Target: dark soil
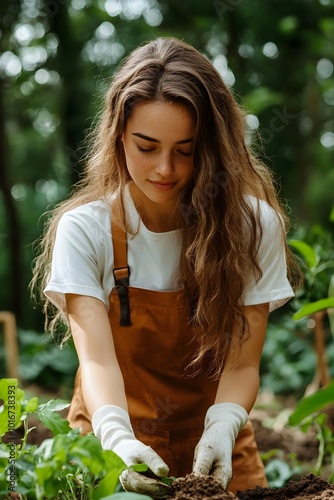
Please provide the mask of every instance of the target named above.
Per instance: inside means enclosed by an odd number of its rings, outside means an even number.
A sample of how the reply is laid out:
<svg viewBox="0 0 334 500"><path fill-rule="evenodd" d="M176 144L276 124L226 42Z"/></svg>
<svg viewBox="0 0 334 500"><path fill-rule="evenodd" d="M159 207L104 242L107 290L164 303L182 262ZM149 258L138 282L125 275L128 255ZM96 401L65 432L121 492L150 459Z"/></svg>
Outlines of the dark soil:
<svg viewBox="0 0 334 500"><path fill-rule="evenodd" d="M294 499L297 500L304 500L308 499L313 500L330 500L334 499L334 486L329 484L327 481L320 477L311 474L307 474L298 481L291 481L283 487L276 489L264 488L258 487L254 489L242 492L238 492L237 498L241 500L263 500L267 499L286 500Z"/></svg>
<svg viewBox="0 0 334 500"><path fill-rule="evenodd" d="M190 474L183 478L179 478L174 481L171 487L172 491L172 496L167 500L195 500L199 499L204 500L215 500L236 499L235 495L226 491L220 482L211 476L197 476Z"/></svg>
<svg viewBox="0 0 334 500"><path fill-rule="evenodd" d="M264 500L268 499L277 500L334 500L334 485L331 485L326 481L320 477L310 474L305 475L300 481L290 481L286 486L276 489L258 487L237 493L237 496L224 490L220 482L209 476L195 476L192 473L184 478L180 478L174 481L172 488L172 495L168 500L226 500L230 499L249 500Z"/></svg>

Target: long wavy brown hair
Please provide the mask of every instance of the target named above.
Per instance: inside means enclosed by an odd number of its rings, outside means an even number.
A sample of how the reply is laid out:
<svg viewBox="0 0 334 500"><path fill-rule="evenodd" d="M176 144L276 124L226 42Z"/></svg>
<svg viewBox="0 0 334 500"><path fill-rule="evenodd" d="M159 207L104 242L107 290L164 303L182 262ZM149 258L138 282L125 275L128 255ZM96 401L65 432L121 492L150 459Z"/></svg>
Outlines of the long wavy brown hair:
<svg viewBox="0 0 334 500"><path fill-rule="evenodd" d="M204 359L210 358L210 374L215 377L219 376L230 352L232 339L239 335L239 346L248 338L248 329L240 300L251 272L260 278L261 274L257 259L257 253L262 234L259 212L251 208L246 195L252 195L259 200L264 200L277 212L285 241L287 219L279 202L270 170L256 158L245 141L244 114L219 74L208 60L190 45L173 38L159 38L135 49L119 68L106 95L98 125L93 129L84 175L69 199L58 206L49 217L40 246L40 252L35 261L32 288L38 292L44 303L47 330L54 332L58 323L65 320L61 311L57 311L42 293L50 277L52 254L58 222L65 212L90 201L101 199L108 200L112 192L120 191L119 203L120 223L126 228L124 204L122 194L125 184L131 180L127 170L121 138L127 119L138 104L145 102L179 102L186 106L194 116L196 125L193 150L194 171L192 180L183 193L178 209L183 221L183 248L180 266L180 278L188 295L191 317L198 333L199 348L192 365L199 367ZM290 277L294 276L294 261L285 242ZM245 226L250 236L245 239ZM70 335L68 329L65 339Z"/></svg>

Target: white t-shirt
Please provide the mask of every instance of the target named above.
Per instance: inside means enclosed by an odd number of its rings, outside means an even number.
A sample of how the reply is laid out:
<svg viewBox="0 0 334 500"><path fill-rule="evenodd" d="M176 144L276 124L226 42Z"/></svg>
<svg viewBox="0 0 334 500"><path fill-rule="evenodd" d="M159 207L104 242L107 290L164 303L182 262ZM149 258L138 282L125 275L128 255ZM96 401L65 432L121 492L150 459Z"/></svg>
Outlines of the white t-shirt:
<svg viewBox="0 0 334 500"><path fill-rule="evenodd" d="M109 309L109 296L114 285L113 268L114 261L111 234L111 214L110 205L103 201L94 201L76 208L64 214L59 222L53 254L51 278L44 292L57 307L66 313L65 293L69 293L94 297L102 301ZM180 230L161 233L155 233L147 229L139 217L128 188L126 188L124 195L127 217L133 227L137 228L139 222L139 232L134 236L128 236L128 263L131 272L130 283L131 287L160 291L174 291L180 288L177 277L177 273L181 247L180 240L181 235ZM278 218L272 208L265 201L260 201L260 212L263 229L263 235L258 255L259 264L263 274L260 280L250 279L246 287L242 300L243 305L252 305L269 302L271 311L281 306L294 295L287 278L285 254L281 230ZM256 209L256 199L248 196L249 203Z"/></svg>

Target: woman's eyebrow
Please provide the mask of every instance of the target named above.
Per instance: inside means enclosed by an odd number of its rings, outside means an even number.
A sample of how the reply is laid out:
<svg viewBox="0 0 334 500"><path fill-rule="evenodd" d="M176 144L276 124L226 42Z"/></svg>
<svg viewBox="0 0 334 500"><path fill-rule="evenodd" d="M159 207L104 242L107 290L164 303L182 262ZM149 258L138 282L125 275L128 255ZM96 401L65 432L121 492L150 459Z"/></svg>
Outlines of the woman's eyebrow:
<svg viewBox="0 0 334 500"><path fill-rule="evenodd" d="M156 139L145 135L140 133L132 133L132 135L136 136L145 140L152 142L159 143L160 141ZM177 142L176 144L184 144L192 142L192 138L188 138Z"/></svg>

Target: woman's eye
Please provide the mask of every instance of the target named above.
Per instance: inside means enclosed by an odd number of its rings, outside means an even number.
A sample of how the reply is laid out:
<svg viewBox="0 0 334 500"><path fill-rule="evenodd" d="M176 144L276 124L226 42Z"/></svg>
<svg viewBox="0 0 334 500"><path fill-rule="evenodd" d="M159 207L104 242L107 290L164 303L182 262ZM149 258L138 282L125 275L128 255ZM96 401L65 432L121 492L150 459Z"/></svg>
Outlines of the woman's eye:
<svg viewBox="0 0 334 500"><path fill-rule="evenodd" d="M138 145L137 144L137 149L141 152L146 153L150 152L154 150L154 148L143 148Z"/></svg>
<svg viewBox="0 0 334 500"><path fill-rule="evenodd" d="M187 153L189 152L184 152L179 150L178 152L183 156L189 157L191 156L191 152Z"/></svg>
<svg viewBox="0 0 334 500"><path fill-rule="evenodd" d="M156 150L157 149L153 147L145 148L144 148L138 145L136 145L138 151L139 151L142 153L148 153L152 152ZM186 157L190 157L191 156L191 152L185 152L180 150L176 150L177 153L181 155Z"/></svg>

